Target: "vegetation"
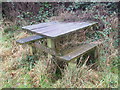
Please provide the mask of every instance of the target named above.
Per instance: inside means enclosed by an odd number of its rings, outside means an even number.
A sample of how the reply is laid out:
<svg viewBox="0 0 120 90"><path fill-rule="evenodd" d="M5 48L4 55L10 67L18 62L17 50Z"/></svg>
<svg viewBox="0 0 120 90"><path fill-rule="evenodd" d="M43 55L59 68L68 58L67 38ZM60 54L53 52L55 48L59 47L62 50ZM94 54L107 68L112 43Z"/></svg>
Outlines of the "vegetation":
<svg viewBox="0 0 120 90"><path fill-rule="evenodd" d="M4 19L0 21L0 30L1 28L0 35L0 88L30 88L34 87L47 88L97 88L118 88L119 84L118 83L118 73L119 59L120 59L117 55L118 51L118 26L117 28L118 22L117 11L114 11L114 7L117 10L116 3L85 3L80 2L82 3L70 3L68 4L64 3L58 3L56 7L52 7L52 3L38 3L43 6L45 7L40 8L35 17L31 10L31 12L27 11L19 11L22 12L18 15L17 15L13 23L10 21L9 16L4 15ZM20 45L16 43L16 39L17 40L24 37L29 36L29 33L21 31L21 26L26 25L42 22L45 22L53 20L63 21L67 22L76 21L84 20L83 19L98 21L100 26L100 30L95 33L95 39L100 39L101 37L104 39L105 43L101 46L100 51L100 60L95 60L96 62L87 66L87 60L78 68L72 63L64 69L61 76L59 76L59 73L55 74L55 65L46 57L46 53L40 52L36 53L36 55L32 55L31 50L31 46L27 45ZM57 8L56 12L58 12L58 14L54 13L52 13L51 9L54 9L52 8ZM92 67L97 64L97 67L94 68ZM50 8L47 11L46 8ZM58 9L59 4L61 5Z"/></svg>

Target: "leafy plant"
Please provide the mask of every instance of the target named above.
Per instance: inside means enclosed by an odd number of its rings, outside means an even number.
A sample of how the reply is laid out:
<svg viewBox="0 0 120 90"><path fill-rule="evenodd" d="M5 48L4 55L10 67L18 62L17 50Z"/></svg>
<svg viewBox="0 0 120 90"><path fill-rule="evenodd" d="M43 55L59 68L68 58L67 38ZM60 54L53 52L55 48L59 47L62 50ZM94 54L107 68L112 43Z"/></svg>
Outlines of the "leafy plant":
<svg viewBox="0 0 120 90"><path fill-rule="evenodd" d="M26 58L23 58L20 63L21 63L21 66L19 67L23 67L29 70L31 70L34 66L37 60L36 61L36 56L26 56Z"/></svg>
<svg viewBox="0 0 120 90"><path fill-rule="evenodd" d="M51 9L52 11L51 6L52 8L51 4L50 4L46 2L42 3L40 3L40 6L42 7L40 7L38 12L37 15L34 15L33 12L30 12L26 11L28 12L20 11L22 13L18 16L17 17L19 18L19 22L23 21L21 20L26 20L27 22L27 23L31 24L35 24L37 22L45 22L49 17L53 16L53 11L52 13Z"/></svg>

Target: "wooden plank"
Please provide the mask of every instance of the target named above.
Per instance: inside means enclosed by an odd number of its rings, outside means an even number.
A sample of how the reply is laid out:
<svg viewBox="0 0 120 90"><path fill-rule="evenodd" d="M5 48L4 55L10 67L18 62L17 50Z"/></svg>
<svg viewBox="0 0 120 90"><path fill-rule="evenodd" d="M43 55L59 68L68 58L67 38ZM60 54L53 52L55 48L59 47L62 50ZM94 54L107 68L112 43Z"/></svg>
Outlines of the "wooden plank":
<svg viewBox="0 0 120 90"><path fill-rule="evenodd" d="M43 28L40 28L32 30L31 31L39 33L43 33L41 34L45 33L57 30L60 28L68 27L75 24L71 23L56 23L58 24L54 24L51 26Z"/></svg>
<svg viewBox="0 0 120 90"><path fill-rule="evenodd" d="M15 42L17 42L21 44L22 44L35 41L40 39L44 38L44 36L36 35L34 36L32 36L25 38L20 39Z"/></svg>
<svg viewBox="0 0 120 90"><path fill-rule="evenodd" d="M32 30L35 29L40 28L44 28L54 24L57 24L59 22L46 22L48 23L43 23L31 25L22 27L22 29Z"/></svg>
<svg viewBox="0 0 120 90"><path fill-rule="evenodd" d="M42 50L43 51L52 55L56 55L56 52L51 48L46 47L43 45L36 42L32 44L32 45L38 49Z"/></svg>
<svg viewBox="0 0 120 90"><path fill-rule="evenodd" d="M56 23L47 27L34 29L30 31L36 32L39 33L40 33L48 31L51 31L53 28L58 27L61 25L65 25L62 23Z"/></svg>
<svg viewBox="0 0 120 90"><path fill-rule="evenodd" d="M59 57L59 56L57 57L63 60L69 61L81 55L94 48L100 44L101 43L89 43L87 44L86 44L78 48L72 52L63 56Z"/></svg>
<svg viewBox="0 0 120 90"><path fill-rule="evenodd" d="M92 22L88 21L86 22L71 22L67 23L63 22L56 22L42 23L35 25L23 27L23 29L27 29L27 30L38 34L43 35L50 37L57 37L68 33L73 32L77 30L79 30L92 25L96 24L98 22Z"/></svg>
<svg viewBox="0 0 120 90"><path fill-rule="evenodd" d="M74 25L72 26L68 26L64 28L58 28L58 29L47 32L43 32L42 34L50 37L55 37L63 35L74 31L79 30L92 25L97 24L95 23L83 22L81 23L74 23Z"/></svg>
<svg viewBox="0 0 120 90"><path fill-rule="evenodd" d="M78 24L81 25L82 23L75 23L75 22L74 23L72 22L72 23L62 23L61 25L58 26L56 26L53 28L50 29L49 31L46 32L43 32L44 33L54 32L54 33L57 32L58 34L59 32L65 31L66 28L76 27L77 25ZM63 24L63 25L62 25Z"/></svg>
<svg viewBox="0 0 120 90"><path fill-rule="evenodd" d="M53 37L63 35L60 33L64 33L72 29L76 30L76 27L79 28L78 26L80 25L84 23L79 23L81 24L77 23L73 23L71 24L67 25L69 26L64 25L64 27L56 27L56 29L46 32L43 32L42 34ZM78 25L78 24L79 24L79 25Z"/></svg>
<svg viewBox="0 0 120 90"><path fill-rule="evenodd" d="M53 39L49 39L48 37L47 42L47 46L52 49L56 49L55 48L54 40ZM48 59L51 59L53 54L49 54L48 52Z"/></svg>

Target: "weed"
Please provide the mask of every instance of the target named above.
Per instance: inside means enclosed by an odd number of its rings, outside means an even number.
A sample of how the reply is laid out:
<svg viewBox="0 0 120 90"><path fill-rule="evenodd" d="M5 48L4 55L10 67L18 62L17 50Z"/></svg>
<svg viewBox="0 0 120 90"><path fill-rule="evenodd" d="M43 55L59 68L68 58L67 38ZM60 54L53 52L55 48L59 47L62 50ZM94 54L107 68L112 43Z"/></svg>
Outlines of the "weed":
<svg viewBox="0 0 120 90"><path fill-rule="evenodd" d="M31 70L34 66L37 60L36 61L36 56L26 56L26 58L23 58L20 63L22 64L19 66L24 68L25 67L29 70Z"/></svg>

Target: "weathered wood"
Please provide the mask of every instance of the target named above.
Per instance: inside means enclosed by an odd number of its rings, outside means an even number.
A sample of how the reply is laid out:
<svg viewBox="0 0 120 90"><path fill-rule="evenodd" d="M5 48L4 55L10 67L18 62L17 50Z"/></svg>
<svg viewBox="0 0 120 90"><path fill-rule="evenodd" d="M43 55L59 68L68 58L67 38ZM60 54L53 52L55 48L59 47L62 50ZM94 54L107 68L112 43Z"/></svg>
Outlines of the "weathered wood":
<svg viewBox="0 0 120 90"><path fill-rule="evenodd" d="M29 43L30 49L30 55L35 55L37 50L37 48L33 46L30 44Z"/></svg>
<svg viewBox="0 0 120 90"><path fill-rule="evenodd" d="M43 46L42 44L36 43L36 42L31 44L32 46L33 54L36 53L34 46L35 46L37 50L39 48L43 51L44 51L48 53L48 59L55 63L57 67L57 69L62 70L59 68L63 68L72 60L74 60L82 55L87 55L86 53L90 52L91 53L90 51L96 49L94 48L100 44L100 43L96 42L98 43L93 42L91 43L84 43L83 46L81 42L86 40L86 32L88 35L88 33L91 29L91 27L89 27L97 24L97 22L85 21L87 22L67 22L69 23L63 22L53 22L43 23L27 26L23 27L23 29L27 30L34 33L44 36L37 36L30 37L16 41L23 44L24 43L35 41L41 39L45 37L47 38L47 45L48 47ZM94 55L92 56L97 57L97 53L98 51L96 50ZM82 37L82 39L79 39L79 37Z"/></svg>
<svg viewBox="0 0 120 90"><path fill-rule="evenodd" d="M45 33L58 30L59 28L63 28L68 27L72 25L73 27L74 23L62 23L58 22L60 23L56 23L50 26L43 28L39 28L31 30L32 31L34 32L35 31L39 33Z"/></svg>
<svg viewBox="0 0 120 90"><path fill-rule="evenodd" d="M53 39L49 39L48 37L47 42L47 46L52 49L55 49L54 40ZM48 58L51 59L52 57L53 56L48 53Z"/></svg>
<svg viewBox="0 0 120 90"><path fill-rule="evenodd" d="M42 23L31 25L22 27L22 29L33 30L33 29L44 28L52 25L57 23L59 22L48 22L46 23Z"/></svg>
<svg viewBox="0 0 120 90"><path fill-rule="evenodd" d="M29 43L34 41L39 40L44 38L44 36L36 35L35 36L31 36L26 38L20 39L15 42L17 42L21 44Z"/></svg>
<svg viewBox="0 0 120 90"><path fill-rule="evenodd" d="M43 45L36 42L32 44L33 46L43 51L52 55L56 55L56 53L53 49L46 47Z"/></svg>
<svg viewBox="0 0 120 90"><path fill-rule="evenodd" d="M63 60L65 60L69 62L71 60L72 60L77 57L85 53L94 48L103 42L100 42L96 43L90 43L83 45L72 52L67 54L63 56L59 56L57 57Z"/></svg>
<svg viewBox="0 0 120 90"><path fill-rule="evenodd" d="M73 32L77 30L79 30L92 25L97 24L97 22L93 22L88 21L84 22L71 22L67 23L63 22L58 22L54 23L56 22L43 23L35 25L30 26L26 26L22 28L24 29L28 29L27 30L38 34L47 36L48 37L54 37L54 38L65 34Z"/></svg>
<svg viewBox="0 0 120 90"><path fill-rule="evenodd" d="M63 25L66 27L61 28L57 28L56 26L56 29L46 32L41 33L46 36L52 37L56 37L69 33L79 30L92 25L96 23L83 22L81 23L77 23L69 24L69 26Z"/></svg>

